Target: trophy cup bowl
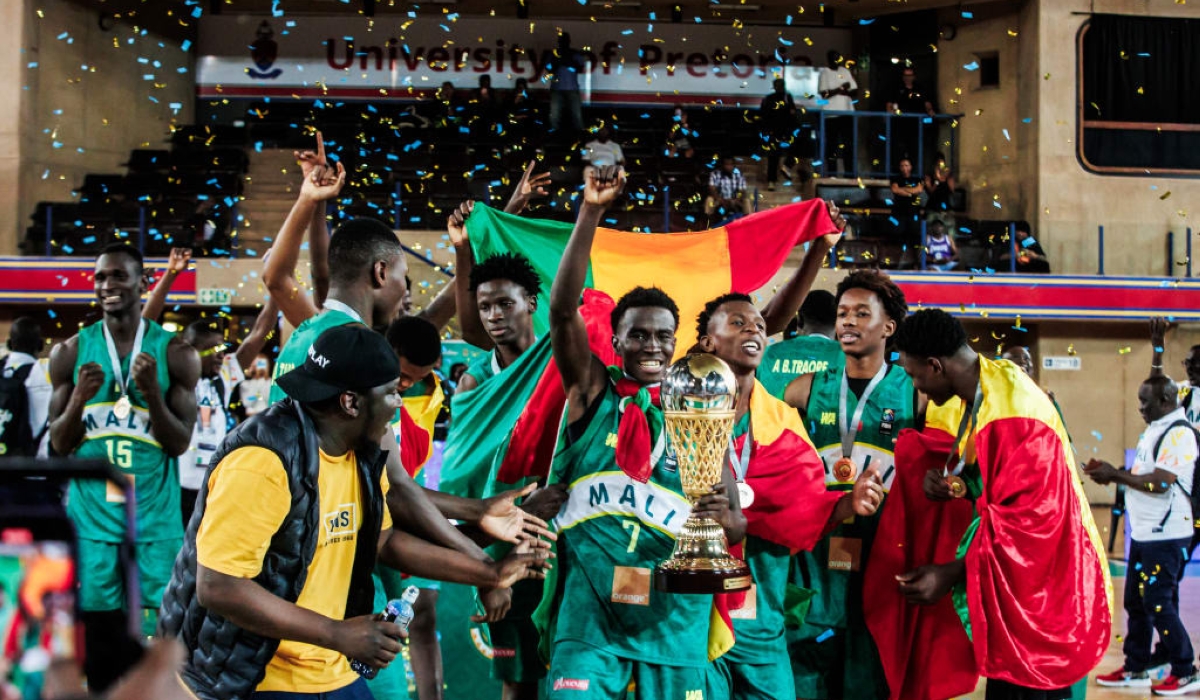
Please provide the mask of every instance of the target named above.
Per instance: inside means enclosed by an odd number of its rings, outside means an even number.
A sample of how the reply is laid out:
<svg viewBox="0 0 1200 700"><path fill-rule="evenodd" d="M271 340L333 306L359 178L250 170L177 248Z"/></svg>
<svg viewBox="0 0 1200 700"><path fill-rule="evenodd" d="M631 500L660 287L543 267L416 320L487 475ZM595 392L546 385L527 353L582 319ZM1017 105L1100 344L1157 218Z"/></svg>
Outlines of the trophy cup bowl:
<svg viewBox="0 0 1200 700"><path fill-rule="evenodd" d="M692 507L721 480L734 422L737 391L736 379L726 363L711 354L691 354L677 361L668 369L661 386L661 399L668 442L676 457L683 491ZM679 533L672 556L655 567L654 578L655 589L672 593L707 594L748 590L752 582L748 565L730 555L723 529L715 519L690 514Z"/></svg>

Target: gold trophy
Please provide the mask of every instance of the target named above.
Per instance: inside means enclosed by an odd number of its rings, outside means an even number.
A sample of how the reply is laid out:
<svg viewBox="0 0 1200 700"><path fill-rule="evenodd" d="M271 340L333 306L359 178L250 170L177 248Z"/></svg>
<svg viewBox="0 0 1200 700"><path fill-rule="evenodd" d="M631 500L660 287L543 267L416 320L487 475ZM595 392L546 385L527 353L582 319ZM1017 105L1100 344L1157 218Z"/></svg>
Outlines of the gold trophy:
<svg viewBox="0 0 1200 700"><path fill-rule="evenodd" d="M668 370L661 386L661 399L669 448L674 452L684 493L693 506L721 480L734 424L737 387L733 373L724 361L711 354L691 354L674 363ZM723 529L715 519L690 514L677 538L672 556L654 569L655 589L675 593L706 594L748 590L752 582L748 565L730 555Z"/></svg>

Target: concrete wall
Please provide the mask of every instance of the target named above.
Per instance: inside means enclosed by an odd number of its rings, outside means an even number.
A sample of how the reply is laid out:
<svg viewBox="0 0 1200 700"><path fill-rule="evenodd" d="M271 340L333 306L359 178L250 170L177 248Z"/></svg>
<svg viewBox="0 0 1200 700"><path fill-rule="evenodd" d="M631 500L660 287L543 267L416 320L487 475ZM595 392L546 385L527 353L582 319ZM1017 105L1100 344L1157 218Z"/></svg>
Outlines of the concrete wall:
<svg viewBox="0 0 1200 700"><path fill-rule="evenodd" d="M1076 37L1089 12L1169 17L1200 17L1200 9L1190 5L1157 0L1038 0L1038 67L1039 117L1036 121L1038 188L1036 217L1030 217L1054 266L1064 272L1094 273L1097 267L1096 225L1105 224L1107 249L1105 264L1107 274L1164 275L1165 232L1172 228L1180 240L1185 226L1194 225L1194 213L1200 200L1200 179L1106 176L1087 173L1077 161L1077 76ZM1183 260L1183 244L1178 241L1176 259Z"/></svg>
<svg viewBox="0 0 1200 700"><path fill-rule="evenodd" d="M69 201L87 173L119 173L133 148L164 148L173 123L185 124L193 121L194 81L191 56L179 43L121 21L105 31L98 24L99 13L61 0L9 0L0 4L0 38L8 45L22 47L17 64L6 74L24 76L0 88L0 112L21 115L19 120L2 119L0 124L19 124L18 138L5 138L3 143L13 145L0 154L0 182L13 184L0 188L6 199L16 193L15 207L0 207L0 253L15 254L18 241L38 200Z"/></svg>

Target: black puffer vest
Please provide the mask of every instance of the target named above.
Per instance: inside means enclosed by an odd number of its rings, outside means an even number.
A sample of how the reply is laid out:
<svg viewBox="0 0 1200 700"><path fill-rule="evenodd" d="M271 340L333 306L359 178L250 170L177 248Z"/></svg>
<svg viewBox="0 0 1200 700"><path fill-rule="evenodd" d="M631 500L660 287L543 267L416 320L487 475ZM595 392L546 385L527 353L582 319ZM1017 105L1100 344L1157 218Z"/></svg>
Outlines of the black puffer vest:
<svg viewBox="0 0 1200 700"><path fill-rule="evenodd" d="M181 676L200 700L238 700L249 698L265 675L265 668L274 655L280 640L263 638L200 606L196 596L197 563L196 533L203 516L208 493L208 479L206 475L183 546L174 564L171 580L165 591L159 615L159 634L178 637L188 650ZM278 455L286 469L292 507L270 544L259 575L253 580L272 594L294 603L301 594L322 526L318 488L319 454L317 432L309 415L288 398L244 422L228 435L210 462L209 473L226 455L241 447L255 446L269 449ZM377 540L384 506L380 481L386 454L373 445L355 451L364 502L345 618L373 613L373 588L371 573L375 564Z"/></svg>

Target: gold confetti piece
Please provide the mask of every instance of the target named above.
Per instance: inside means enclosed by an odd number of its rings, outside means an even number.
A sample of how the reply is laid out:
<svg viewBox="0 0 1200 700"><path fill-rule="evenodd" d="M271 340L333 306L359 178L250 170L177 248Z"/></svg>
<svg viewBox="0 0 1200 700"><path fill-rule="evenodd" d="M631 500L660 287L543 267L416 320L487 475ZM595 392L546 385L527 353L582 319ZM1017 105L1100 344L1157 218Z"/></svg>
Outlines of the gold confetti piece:
<svg viewBox="0 0 1200 700"><path fill-rule="evenodd" d="M1019 32L1015 29L1011 29L1011 28L1007 30L1007 34L1012 37L1017 37Z"/></svg>
<svg viewBox="0 0 1200 700"><path fill-rule="evenodd" d="M982 109L978 109L974 111L975 116L981 116L984 110Z"/></svg>
<svg viewBox="0 0 1200 700"><path fill-rule="evenodd" d="M1045 75L1044 73L1044 80L1049 80L1051 76L1051 74L1050 73L1046 73Z"/></svg>
<svg viewBox="0 0 1200 700"><path fill-rule="evenodd" d="M1069 356L1075 356L1076 352L1073 344L1069 344L1067 348L1068 357Z"/></svg>
<svg viewBox="0 0 1200 700"><path fill-rule="evenodd" d="M1171 191L1168 191L1159 197L1160 200L1165 200L1171 196Z"/></svg>
<svg viewBox="0 0 1200 700"><path fill-rule="evenodd" d="M1132 350L1133 349L1129 346L1125 346L1125 347L1119 349L1119 354L1122 355L1129 354Z"/></svg>
<svg viewBox="0 0 1200 700"><path fill-rule="evenodd" d="M1144 95L1144 88L1140 85L1137 89L1137 93L1140 95Z"/></svg>

